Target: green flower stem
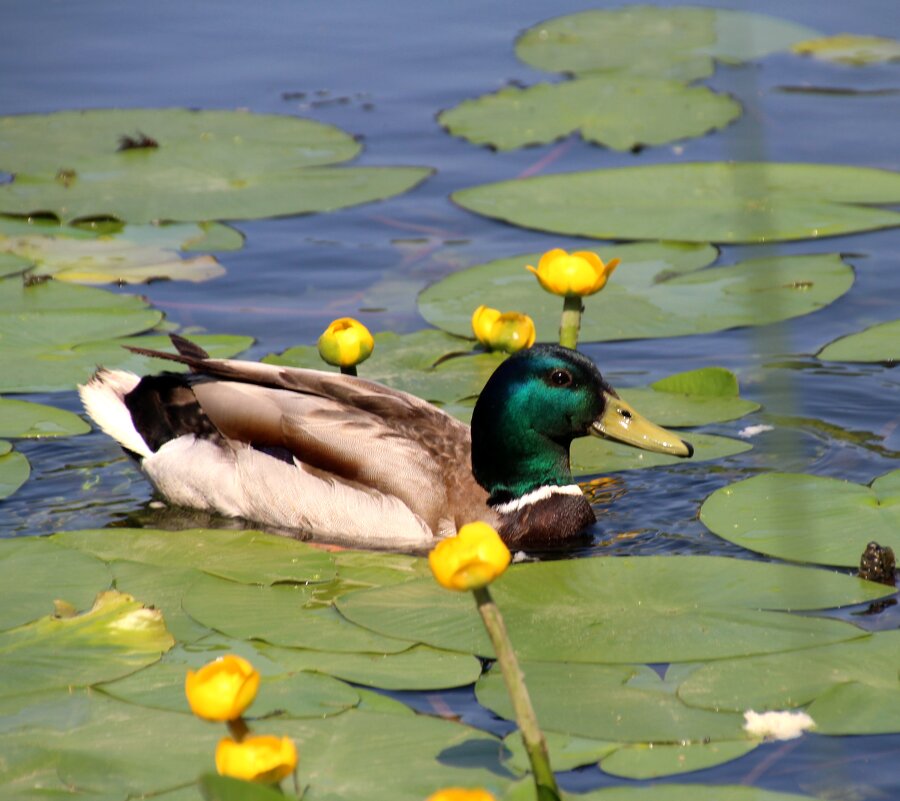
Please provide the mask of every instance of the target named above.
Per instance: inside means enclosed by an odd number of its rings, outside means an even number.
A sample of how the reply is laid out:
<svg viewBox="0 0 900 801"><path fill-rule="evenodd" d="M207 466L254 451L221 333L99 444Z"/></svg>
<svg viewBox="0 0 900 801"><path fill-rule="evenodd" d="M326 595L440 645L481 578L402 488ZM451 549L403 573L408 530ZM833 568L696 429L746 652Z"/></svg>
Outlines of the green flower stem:
<svg viewBox="0 0 900 801"><path fill-rule="evenodd" d="M546 743L529 696L526 685L500 612L486 586L473 591L478 608L493 645L512 704L526 750L531 764L539 801L558 801L560 796L553 771L550 764Z"/></svg>
<svg viewBox="0 0 900 801"><path fill-rule="evenodd" d="M573 295L566 295L564 298L564 305L561 319L560 332L560 344L565 347L573 349L577 347L583 309L582 297Z"/></svg>
<svg viewBox="0 0 900 801"><path fill-rule="evenodd" d="M249 728L242 717L227 721L227 725L228 729L231 736L234 741L240 743L250 732Z"/></svg>
<svg viewBox="0 0 900 801"><path fill-rule="evenodd" d="M343 375L357 376L357 369L355 365L345 367L341 365L340 370Z"/></svg>

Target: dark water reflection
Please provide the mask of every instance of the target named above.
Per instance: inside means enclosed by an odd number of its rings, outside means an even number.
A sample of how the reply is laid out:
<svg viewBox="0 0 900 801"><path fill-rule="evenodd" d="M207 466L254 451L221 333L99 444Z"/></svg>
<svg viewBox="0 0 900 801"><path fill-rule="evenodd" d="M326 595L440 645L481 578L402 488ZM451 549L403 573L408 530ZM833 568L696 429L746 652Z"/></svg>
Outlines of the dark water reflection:
<svg viewBox="0 0 900 801"><path fill-rule="evenodd" d="M354 313L375 330L411 331L423 326L414 301L420 288L461 267L515 254L590 243L513 228L471 215L448 202L449 192L479 183L515 177L543 163L545 172L683 161L728 159L842 163L899 170L897 131L900 64L855 69L786 56L772 56L759 65L719 69L709 85L739 97L745 115L721 134L620 155L576 140L499 155L445 135L433 120L438 111L516 80L532 83L547 77L515 61L511 44L518 31L551 16L618 3L577 0L522 0L512 3L337 0L329 3L158 0L150 4L8 0L0 31L0 114L118 106L248 108L255 112L296 114L335 124L361 137L366 149L357 164L428 165L439 172L416 191L398 199L326 215L237 223L247 240L244 250L220 255L228 274L210 284L155 283L140 290L179 325L257 337L251 358L314 340L332 317ZM900 230L780 245L772 250L785 254L841 252L854 267L857 282L846 296L817 313L781 325L665 340L606 343L586 347L616 385L642 384L676 371L718 363L738 372L744 395L764 405L755 415L707 430L732 437L749 425L773 426L752 439L754 450L719 462L621 473L597 491L598 522L591 540L568 556L699 553L751 557L708 532L696 519L700 502L720 486L763 470L796 470L866 482L900 464L900 373L895 367L821 364L813 354L831 339L898 316L900 289ZM62 529L130 525L241 525L160 508L134 466L106 437L96 432L76 439L18 443L33 465L33 476L21 491L0 505L0 537L43 534ZM900 798L900 736L842 738L808 736L788 744L768 745L734 763L687 776L682 781L737 783L844 799ZM852 3L758 0L752 10L777 15L830 32L900 36L900 5L894 0L858 0ZM501 730L466 689L441 694L442 701L476 725ZM572 791L622 783L592 768L565 775L564 786ZM719 263L734 263L760 250L739 246L724 248ZM33 398L77 411L74 392ZM866 626L893 629L900 623L895 607ZM810 93L809 88L843 88L860 94ZM428 712L427 695L404 698ZM700 4L749 9L737 0L709 3Z"/></svg>

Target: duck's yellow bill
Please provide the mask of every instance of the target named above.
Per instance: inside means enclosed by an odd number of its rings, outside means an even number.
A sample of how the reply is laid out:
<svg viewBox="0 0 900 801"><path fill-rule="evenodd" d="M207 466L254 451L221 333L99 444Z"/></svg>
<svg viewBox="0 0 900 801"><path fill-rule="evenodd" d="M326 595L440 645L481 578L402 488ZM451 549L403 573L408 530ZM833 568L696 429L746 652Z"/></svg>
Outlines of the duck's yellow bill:
<svg viewBox="0 0 900 801"><path fill-rule="evenodd" d="M617 441L645 450L682 457L689 457L693 455L693 446L673 433L653 423L641 415L620 398L609 393L604 393L605 405L604 412L592 423L590 431L593 435Z"/></svg>

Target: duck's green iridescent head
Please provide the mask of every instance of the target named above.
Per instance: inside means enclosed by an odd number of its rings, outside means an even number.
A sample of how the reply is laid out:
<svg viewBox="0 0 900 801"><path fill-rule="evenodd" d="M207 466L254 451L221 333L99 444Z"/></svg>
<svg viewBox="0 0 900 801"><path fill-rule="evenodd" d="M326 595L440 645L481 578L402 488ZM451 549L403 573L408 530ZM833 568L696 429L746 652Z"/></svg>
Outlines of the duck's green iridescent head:
<svg viewBox="0 0 900 801"><path fill-rule="evenodd" d="M478 400L472 417L472 467L475 478L491 495L492 500L515 498L542 486L560 486L572 483L568 449L573 438L591 434L621 441L639 448L689 457L694 449L678 437L643 418L620 399L613 388L606 383L591 360L576 351L556 345L539 345L510 356L489 379Z"/></svg>

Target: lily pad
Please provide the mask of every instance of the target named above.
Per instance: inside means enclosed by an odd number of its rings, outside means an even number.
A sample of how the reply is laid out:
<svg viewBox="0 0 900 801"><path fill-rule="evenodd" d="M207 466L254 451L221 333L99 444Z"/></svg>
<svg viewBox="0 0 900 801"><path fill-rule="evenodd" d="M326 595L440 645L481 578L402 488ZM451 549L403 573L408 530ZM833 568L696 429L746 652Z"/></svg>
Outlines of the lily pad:
<svg viewBox="0 0 900 801"><path fill-rule="evenodd" d="M138 297L49 280L24 282L16 276L0 280L0 392L48 392L74 388L76 384L87 380L99 364L142 372L185 369L179 365L132 354L122 346L132 345L164 349L171 346L167 337L144 337L133 340L124 337L152 328L161 321L163 315ZM200 335L191 338L215 357L231 356L252 344L250 337Z"/></svg>
<svg viewBox="0 0 900 801"><path fill-rule="evenodd" d="M793 51L801 55L812 56L819 59L857 66L900 60L900 41L884 37L849 34L838 34L838 35L823 37L796 42L792 47Z"/></svg>
<svg viewBox="0 0 900 801"><path fill-rule="evenodd" d="M601 663L646 663L693 661L797 649L864 636L864 632L848 623L775 611L813 609L863 602L890 592L885 587L821 570L714 557L667 557L608 558L515 565L492 588L520 657L526 660ZM338 610L348 619L375 632L461 652L489 656L494 653L470 597L443 590L432 581L414 581L390 587L352 592L337 599Z"/></svg>
<svg viewBox="0 0 900 801"><path fill-rule="evenodd" d="M263 654L291 670L307 670L321 672L353 683L389 690L430 690L464 686L474 683L481 673L481 662L471 656L418 645L398 653L384 654L361 653L357 654L339 653L262 645L260 649Z"/></svg>
<svg viewBox="0 0 900 801"><path fill-rule="evenodd" d="M775 473L759 475L719 489L707 498L700 511L700 520L717 535L748 549L787 560L848 567L858 567L861 555L871 540L900 552L900 470L895 470L876 479L868 486L826 477L791 473Z"/></svg>
<svg viewBox="0 0 900 801"><path fill-rule="evenodd" d="M87 433L91 427L78 415L48 405L5 398L0 398L0 436L20 438L35 438L72 436Z"/></svg>
<svg viewBox="0 0 900 801"><path fill-rule="evenodd" d="M817 354L818 358L824 361L857 362L893 362L900 361L900 319L874 325L863 331L836 339L821 349Z"/></svg>
<svg viewBox="0 0 900 801"><path fill-rule="evenodd" d="M27 480L30 474L30 464L24 455L13 450L11 443L0 439L0 499L8 497L18 490Z"/></svg>
<svg viewBox="0 0 900 801"><path fill-rule="evenodd" d="M571 447L571 467L574 475L582 476L661 466L690 465L702 461L718 460L746 452L752 447L748 442L730 438L692 432L684 435L694 448L694 455L688 460L675 456L649 452L618 443L593 437L585 437L574 440ZM644 410L638 405L639 412Z"/></svg>
<svg viewBox="0 0 900 801"><path fill-rule="evenodd" d="M697 242L747 243L794 240L846 234L900 225L900 213L873 206L900 203L900 174L876 169L820 164L704 162L640 166L548 175L484 185L455 192L451 198L464 209L519 226L561 234L606 239L655 239Z"/></svg>
<svg viewBox="0 0 900 801"><path fill-rule="evenodd" d="M664 8L646 5L637 5L613 10L593 10L555 18L528 29L516 42L516 54L520 59L537 68L555 72L625 71L631 73L696 78L711 74L713 59L733 64L756 59L788 48L796 42L816 35L815 30L773 17L740 11L686 7Z"/></svg>
<svg viewBox="0 0 900 801"><path fill-rule="evenodd" d="M345 683L325 675L300 671L262 678L257 696L247 717L261 718L273 715L288 717L323 717L337 714L355 706L360 701L357 693ZM177 660L166 659L122 679L98 685L99 689L115 698L142 706L191 714L185 695L185 681L187 669L197 667Z"/></svg>
<svg viewBox="0 0 900 801"><path fill-rule="evenodd" d="M49 616L0 634L0 693L18 695L52 688L85 686L127 675L154 662L175 643L166 629L161 612L145 607L128 595L111 590L99 594L92 608L84 613L65 617Z"/></svg>
<svg viewBox="0 0 900 801"><path fill-rule="evenodd" d="M31 266L31 262L19 256L13 254L0 252L0 278L11 275L21 274L27 271Z"/></svg>
<svg viewBox="0 0 900 801"><path fill-rule="evenodd" d="M22 537L0 540L0 585L6 592L0 607L0 630L12 629L53 613L55 599L65 600L76 608L89 607L97 593L110 587L111 575L107 567L99 560L89 555L72 552L60 547L46 538Z"/></svg>
<svg viewBox="0 0 900 801"><path fill-rule="evenodd" d="M707 245L680 245L669 243L643 243L603 248L603 259L621 258L622 264L603 291L585 299L580 339L585 342L679 336L712 332L741 326L762 325L807 314L827 305L851 289L854 271L836 254L750 259L735 265L701 269L716 260L716 250ZM526 265L536 264L541 255L535 253L494 261L454 273L427 288L419 296L419 311L428 322L452 334L466 335L472 311L481 304L517 309L533 317L540 341L556 341L562 304L558 297L540 290Z"/></svg>
<svg viewBox="0 0 900 801"><path fill-rule="evenodd" d="M734 711L753 709L757 711L790 709L803 706L812 717L818 734L874 734L900 731L900 681L897 669L897 654L900 647L900 631L885 631L853 641L785 654L777 654L716 662L701 666L687 677L678 690L679 697L691 706Z"/></svg>
<svg viewBox="0 0 900 801"><path fill-rule="evenodd" d="M521 664L540 725L556 732L614 742L665 743L743 739L743 715L733 712L723 713L689 707L668 689L651 667L525 661ZM500 671L495 669L484 675L475 686L479 702L505 718L514 719L513 709ZM640 673L644 685L632 686L628 683ZM560 686L572 688L572 692L560 693Z"/></svg>
<svg viewBox="0 0 900 801"><path fill-rule="evenodd" d="M582 794L562 794L563 801L815 801L812 796L776 792L745 785L654 784L646 786L627 786L609 787ZM504 797L504 801L538 801L534 794L534 783L529 779L521 782L515 789Z"/></svg>
<svg viewBox="0 0 900 801"><path fill-rule="evenodd" d="M651 384L645 388L617 388L619 394L657 424L668 427L681 427L703 425L734 420L759 409L760 404L740 398L737 378L731 371L720 367L707 367L668 376Z"/></svg>
<svg viewBox="0 0 900 801"><path fill-rule="evenodd" d="M685 138L700 136L710 131L723 128L740 115L742 106L729 96L716 93L705 87L691 87L677 81L656 80L625 75L584 77L557 84L539 84L528 88L508 87L497 93L466 101L440 114L437 121L451 133L479 145L488 145L501 151L551 142L577 131L586 140L624 152L645 145L658 145Z"/></svg>
<svg viewBox="0 0 900 801"><path fill-rule="evenodd" d="M332 210L388 197L407 191L430 175L429 169L408 167L333 168L324 166L356 157L361 147L353 137L331 126L299 118L226 111L192 111L184 109L118 109L61 112L48 115L25 115L0 118L0 168L15 175L14 181L0 187L0 211L17 214L51 213L64 222L82 218L111 217L133 223L258 218ZM124 147L129 136L138 147Z"/></svg>
<svg viewBox="0 0 900 801"><path fill-rule="evenodd" d="M188 614L202 624L230 636L242 639L260 639L270 644L347 653L399 653L414 644L407 640L383 636L356 625L339 614L328 600L319 600L313 587L293 585L250 586L204 576L189 588L183 598L183 607ZM327 594L328 588L326 584L320 591Z"/></svg>
<svg viewBox="0 0 900 801"><path fill-rule="evenodd" d="M209 574L234 581L255 584L272 584L278 582L294 582L303 585L331 580L335 573L334 561L328 553L296 540L256 531L209 530L201 529L178 531L118 528L64 532L53 535L52 539L61 545L91 553L104 560L124 559L164 567L176 565L180 568L192 567Z"/></svg>

